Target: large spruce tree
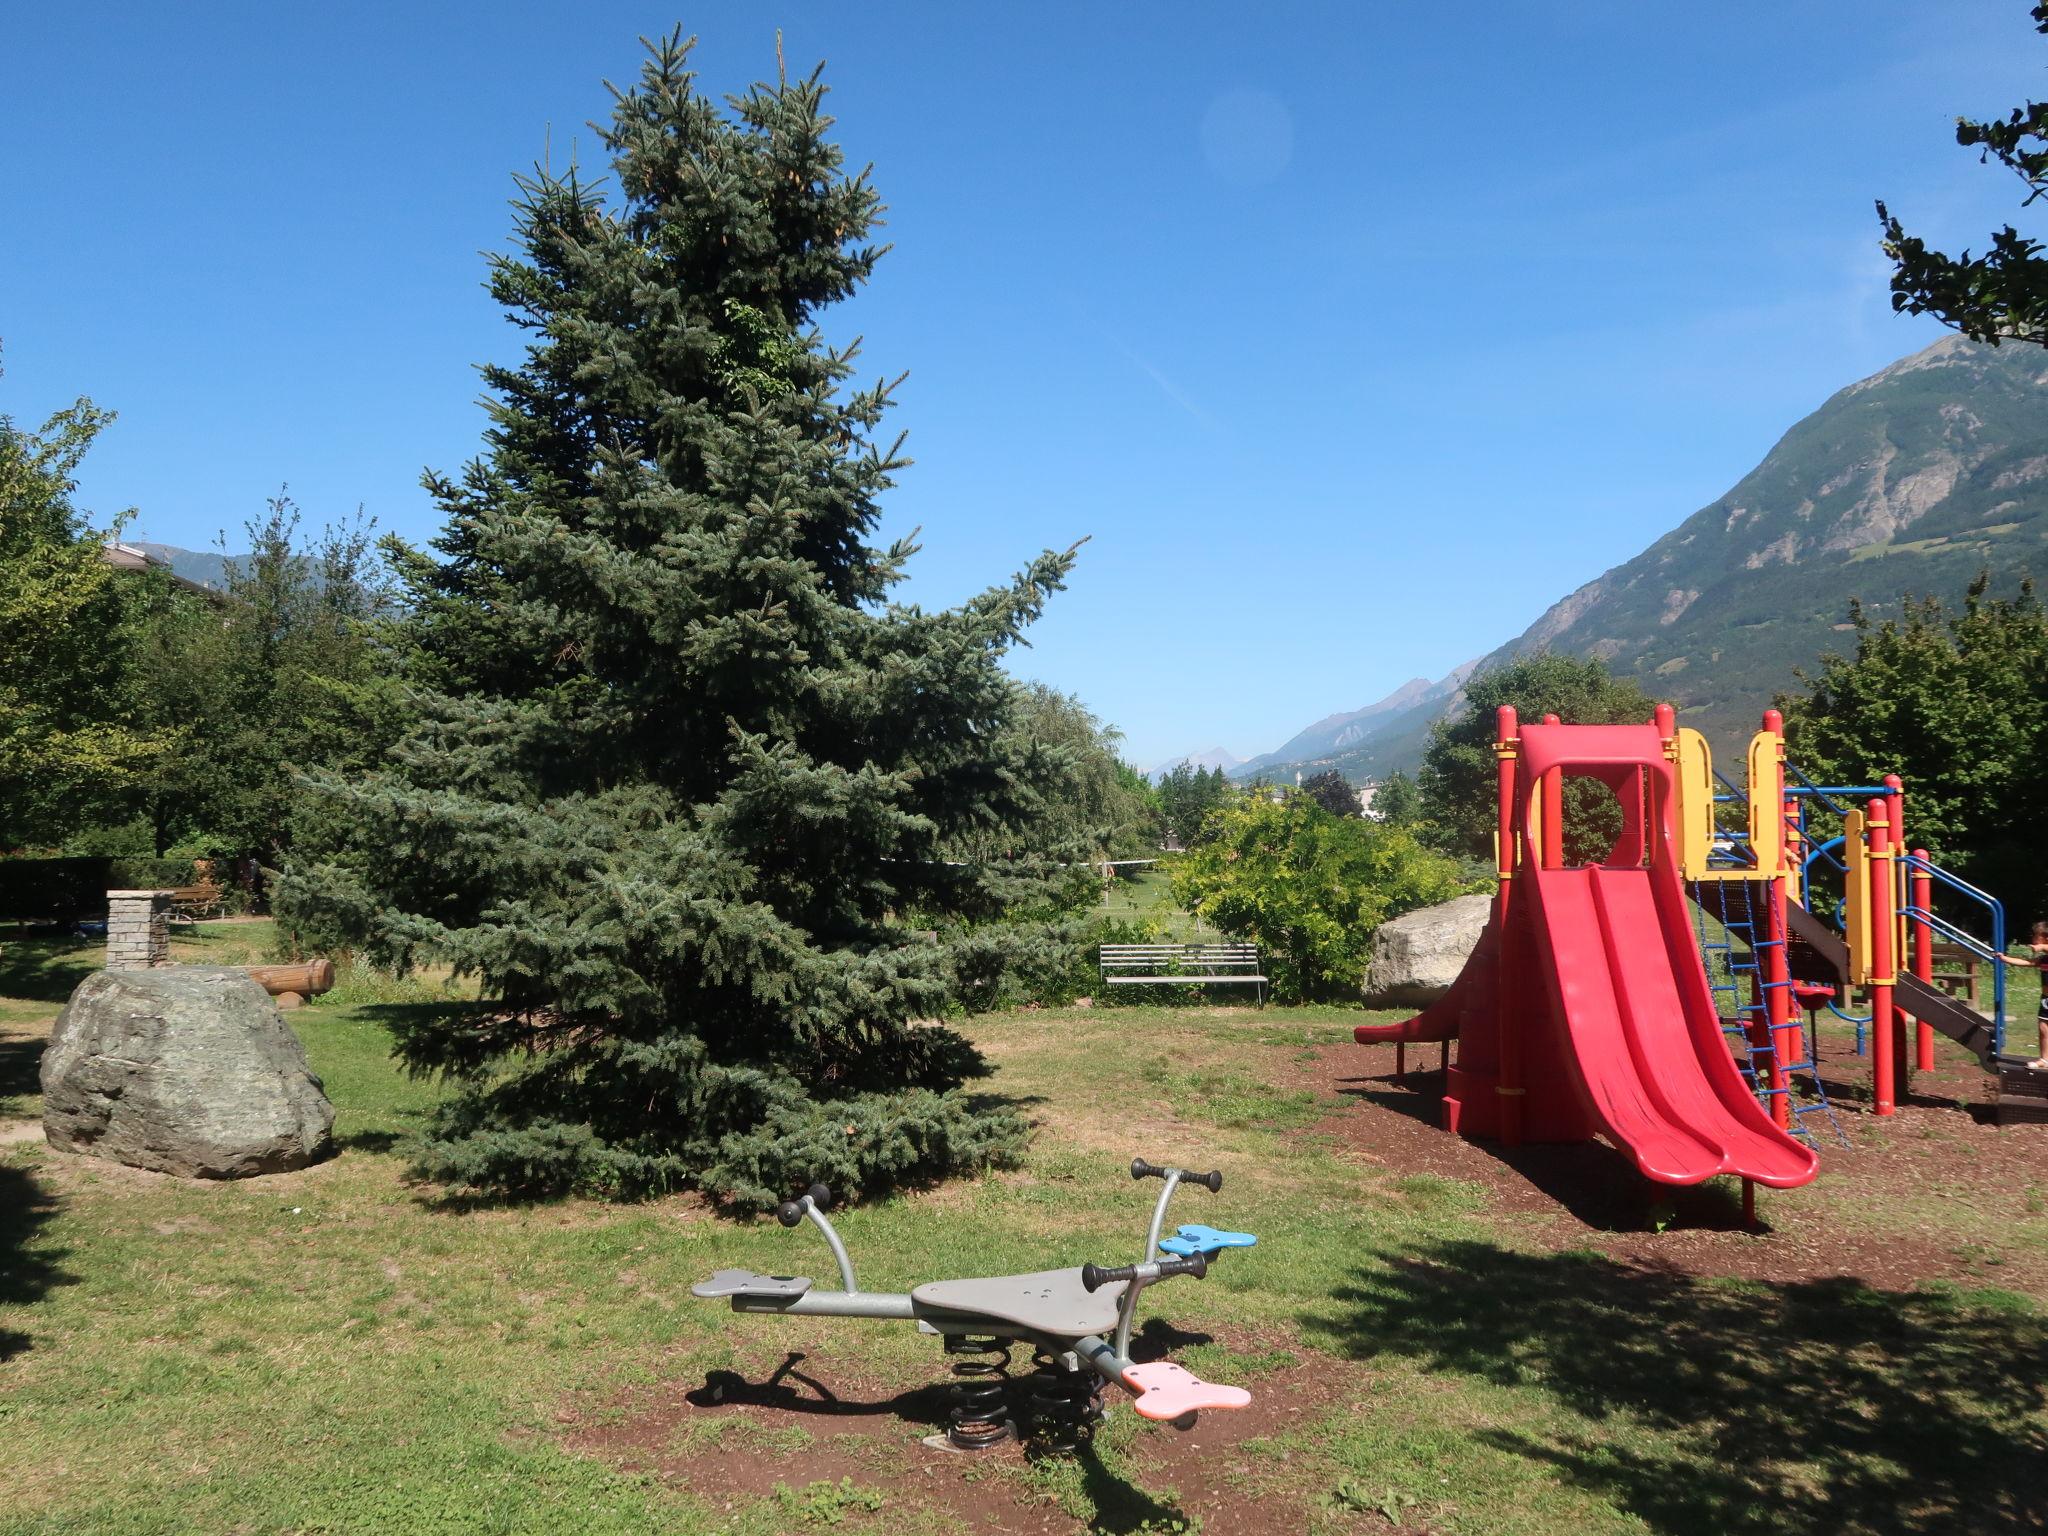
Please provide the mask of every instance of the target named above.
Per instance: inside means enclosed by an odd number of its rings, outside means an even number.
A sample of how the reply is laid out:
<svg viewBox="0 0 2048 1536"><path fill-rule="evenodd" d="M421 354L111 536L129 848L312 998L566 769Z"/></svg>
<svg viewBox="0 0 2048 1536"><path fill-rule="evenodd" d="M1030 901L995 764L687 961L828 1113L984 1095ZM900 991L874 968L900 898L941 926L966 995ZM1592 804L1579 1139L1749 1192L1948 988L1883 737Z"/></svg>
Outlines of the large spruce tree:
<svg viewBox="0 0 2048 1536"><path fill-rule="evenodd" d="M885 602L911 548L872 545L880 497L907 459L877 438L892 386L850 387L856 349L827 347L812 322L868 279L882 251L868 241L883 209L865 174L845 175L817 73L716 102L698 90L679 34L658 42L601 134L616 180L611 188L542 170L521 181L515 253L494 260L491 290L530 339L522 362L483 370L492 394L486 451L457 478L426 481L450 520L433 553L400 555L418 604L424 720L378 773L312 780L343 840L288 874L281 899L291 919L401 967L440 962L478 979L484 1003L403 1027L401 1058L462 1082L432 1127L423 1162L438 1177L506 1191L645 1192L693 1184L736 1204L764 1205L815 1176L863 1189L982 1166L1012 1154L1023 1132L1014 1112L963 1087L981 1068L963 1038L935 1022L991 957L986 919L1029 899L1058 875L1054 858L1005 857L1005 832L1030 825L1062 763L1008 726L1018 697L998 662L1063 579L1072 555L1043 554L1010 584L942 614Z"/></svg>

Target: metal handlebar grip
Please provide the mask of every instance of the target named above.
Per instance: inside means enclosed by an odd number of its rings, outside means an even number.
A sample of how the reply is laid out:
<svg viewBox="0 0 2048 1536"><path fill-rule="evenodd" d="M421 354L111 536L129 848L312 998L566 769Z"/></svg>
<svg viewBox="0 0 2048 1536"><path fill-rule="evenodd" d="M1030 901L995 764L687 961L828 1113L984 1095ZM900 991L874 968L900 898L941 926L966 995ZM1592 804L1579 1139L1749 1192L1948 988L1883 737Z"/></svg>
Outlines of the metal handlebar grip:
<svg viewBox="0 0 2048 1536"><path fill-rule="evenodd" d="M803 1222L804 1208L800 1202L788 1201L778 1206L775 1211L776 1220L785 1228L792 1228Z"/></svg>
<svg viewBox="0 0 2048 1536"><path fill-rule="evenodd" d="M814 1206L821 1211L830 1211L834 1202L834 1197L829 1188L821 1183L814 1183L807 1189L806 1194Z"/></svg>
<svg viewBox="0 0 2048 1536"><path fill-rule="evenodd" d="M1132 1159L1131 1175L1134 1180L1150 1177L1164 1178L1170 1173L1179 1172L1182 1181L1206 1187L1213 1193L1221 1192L1222 1176L1220 1170L1212 1170L1206 1173L1199 1173L1153 1164L1141 1157Z"/></svg>
<svg viewBox="0 0 2048 1536"><path fill-rule="evenodd" d="M1105 1285L1132 1281L1140 1278L1163 1279L1181 1275L1191 1275L1199 1279L1206 1276L1209 1261L1202 1254L1187 1258L1160 1261L1150 1264L1107 1267L1087 1263L1082 1266L1081 1279L1084 1290L1091 1294Z"/></svg>

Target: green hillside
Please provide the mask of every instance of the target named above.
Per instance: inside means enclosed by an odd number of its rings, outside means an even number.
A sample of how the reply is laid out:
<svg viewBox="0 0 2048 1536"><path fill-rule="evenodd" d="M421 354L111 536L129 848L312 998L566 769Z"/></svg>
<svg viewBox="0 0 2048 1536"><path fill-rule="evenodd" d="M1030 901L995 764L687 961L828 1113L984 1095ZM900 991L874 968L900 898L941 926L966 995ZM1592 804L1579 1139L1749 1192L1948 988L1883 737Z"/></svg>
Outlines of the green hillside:
<svg viewBox="0 0 2048 1536"><path fill-rule="evenodd" d="M2014 343L1996 349L1949 337L1841 391L1791 429L1743 481L1636 556L1555 603L1529 630L1482 660L1481 667L1536 649L1602 657L1619 674L1632 675L1725 748L1745 737L1775 693L1796 686L1796 671L1847 640L1849 603L1858 597L1875 616L1895 612L1906 593L1958 600L1975 574L1989 568L2001 593L2048 562L2048 351ZM1376 720L1370 736L1312 761L1358 779L1416 765L1431 721L1458 701L1439 700Z"/></svg>
<svg viewBox="0 0 2048 1536"><path fill-rule="evenodd" d="M1635 557L1565 598L1489 662L1538 648L1596 656L1676 704L1691 721L1721 740L1748 732L1759 712L1825 650L1842 643L1852 598L1879 615L1895 611L1905 593L1958 599L1973 576L1988 568L2003 591L2048 562L2048 354L2033 346L1988 347L1949 337L1836 394L1791 430L1741 483Z"/></svg>

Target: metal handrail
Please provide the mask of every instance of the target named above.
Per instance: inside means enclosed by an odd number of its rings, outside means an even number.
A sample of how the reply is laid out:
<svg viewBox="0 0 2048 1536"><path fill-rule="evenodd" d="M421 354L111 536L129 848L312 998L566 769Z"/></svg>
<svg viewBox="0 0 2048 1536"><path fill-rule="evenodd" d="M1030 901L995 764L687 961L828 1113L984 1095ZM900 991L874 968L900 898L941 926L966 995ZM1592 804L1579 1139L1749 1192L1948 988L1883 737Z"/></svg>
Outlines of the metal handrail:
<svg viewBox="0 0 2048 1536"><path fill-rule="evenodd" d="M1897 861L1905 894L1900 910L1908 919L1921 921L1992 965L1994 1042L1996 1051L2002 1053L2005 1047L2006 1017L2005 915L2002 903L1995 897L1912 852L1904 852ZM1917 870L1988 909L1991 919L1992 935L1989 945L1934 913L1911 903L1909 875Z"/></svg>

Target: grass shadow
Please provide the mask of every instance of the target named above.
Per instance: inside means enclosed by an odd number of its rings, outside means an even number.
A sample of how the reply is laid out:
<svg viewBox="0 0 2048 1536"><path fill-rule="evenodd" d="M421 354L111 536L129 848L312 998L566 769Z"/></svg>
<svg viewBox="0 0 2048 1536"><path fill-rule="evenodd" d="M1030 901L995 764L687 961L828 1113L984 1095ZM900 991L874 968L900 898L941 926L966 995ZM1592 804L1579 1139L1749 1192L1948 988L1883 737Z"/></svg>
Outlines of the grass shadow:
<svg viewBox="0 0 2048 1536"><path fill-rule="evenodd" d="M1656 1533L2040 1532L2048 1515L2047 1321L2030 1310L2012 1310L1949 1293L1875 1291L1857 1280L1731 1285L1595 1256L1518 1253L1479 1241L1441 1241L1385 1255L1334 1293L1341 1311L1307 1321L1307 1331L1354 1359L1406 1357L1429 1371L1542 1394L1560 1412L1477 1431L1493 1447L1612 1502Z"/></svg>
<svg viewBox="0 0 2048 1536"><path fill-rule="evenodd" d="M1638 1231L1675 1224L1706 1230L1745 1230L1737 1185L1730 1179L1683 1187L1655 1184L1645 1178L1627 1157L1602 1140L1563 1144L1526 1144L1512 1148L1487 1137L1466 1139L1514 1172L1589 1228L1606 1231ZM1337 1093L1433 1127L1441 1127L1444 1075L1410 1069L1407 1087L1395 1086L1391 1075L1340 1080Z"/></svg>
<svg viewBox="0 0 2048 1536"><path fill-rule="evenodd" d="M39 1231L55 1216L59 1204L24 1167L0 1162L0 1304L17 1307L33 1305L55 1286L74 1283L77 1277L61 1267L68 1250L38 1246ZM15 1330L0 1328L0 1363L30 1348L31 1336Z"/></svg>
<svg viewBox="0 0 2048 1536"><path fill-rule="evenodd" d="M40 1063L46 1043L43 1039L31 1038L0 1038L0 1106L12 1101L33 1102L40 1094Z"/></svg>
<svg viewBox="0 0 2048 1536"><path fill-rule="evenodd" d="M0 945L0 997L62 1006L85 978L101 968L103 954L97 946L81 947L80 941L69 936L25 937L8 936Z"/></svg>

